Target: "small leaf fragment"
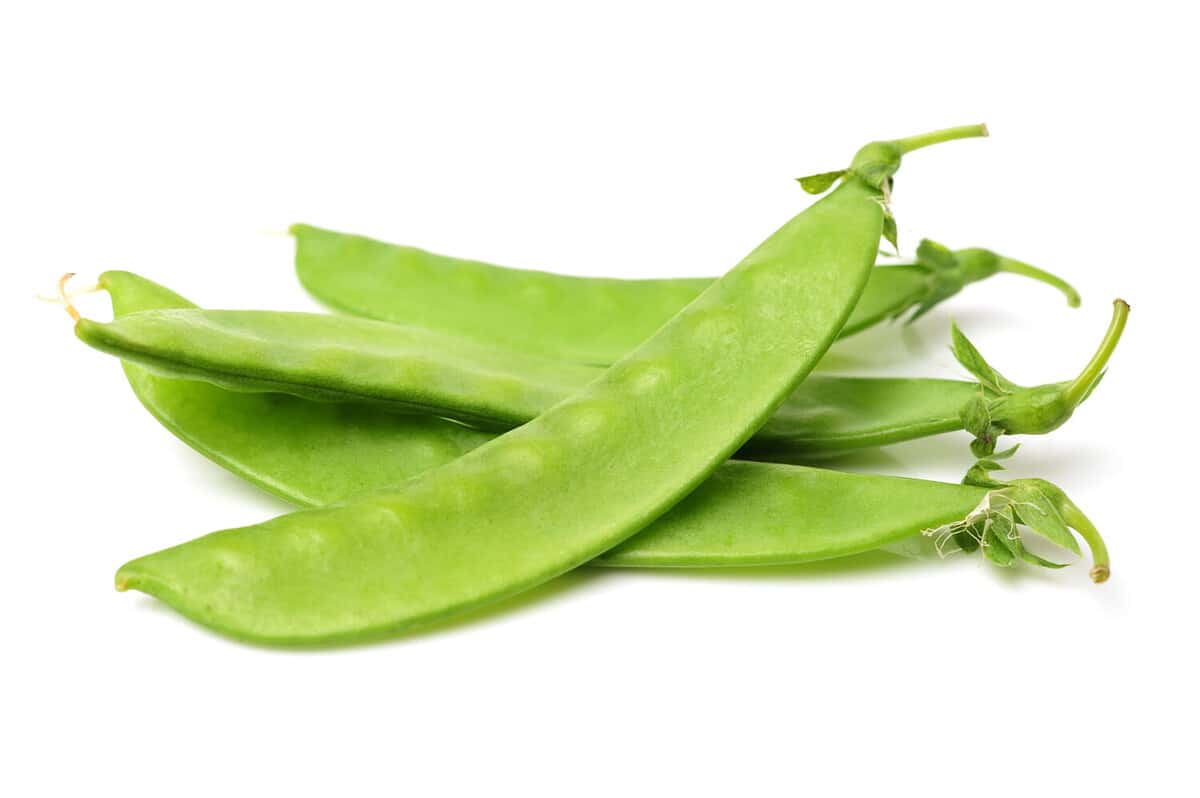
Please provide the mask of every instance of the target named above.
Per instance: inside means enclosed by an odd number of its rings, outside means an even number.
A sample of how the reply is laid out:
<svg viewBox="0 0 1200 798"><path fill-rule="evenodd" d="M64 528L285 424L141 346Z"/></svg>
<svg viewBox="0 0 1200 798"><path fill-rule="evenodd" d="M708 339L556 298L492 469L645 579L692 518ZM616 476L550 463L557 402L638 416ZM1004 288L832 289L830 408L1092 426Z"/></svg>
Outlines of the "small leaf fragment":
<svg viewBox="0 0 1200 798"><path fill-rule="evenodd" d="M1061 563L1047 560L1021 546L1020 556L1022 560L1030 564L1051 569L1060 569L1066 567L1069 563Z"/></svg>
<svg viewBox="0 0 1200 798"><path fill-rule="evenodd" d="M986 388L1000 394L1008 394L1018 387L989 365L977 349L961 331L956 324L952 323L952 352L960 364Z"/></svg>
<svg viewBox="0 0 1200 798"><path fill-rule="evenodd" d="M971 453L982 462L992 462L986 458L992 457L999 436L1004 433L1002 429L993 425L972 440L969 446ZM993 463L998 469L1003 467Z"/></svg>
<svg viewBox="0 0 1200 798"><path fill-rule="evenodd" d="M890 243L894 250L898 253L898 232L895 218L890 212L886 212L884 219L882 236Z"/></svg>
<svg viewBox="0 0 1200 798"><path fill-rule="evenodd" d="M1016 532L1016 525L1010 511L1006 510L998 513L989 520L987 529L996 543L1003 546L1015 557L1019 557L1023 547L1019 537Z"/></svg>
<svg viewBox="0 0 1200 798"><path fill-rule="evenodd" d="M991 416L988 402L980 390L964 406L960 412L960 419L964 430L978 436L986 432L991 424Z"/></svg>
<svg viewBox="0 0 1200 798"><path fill-rule="evenodd" d="M1011 485L1012 497L1012 504L1022 524L1051 542L1077 555L1082 554L1079 545L1051 498L1036 485L1025 482L1018 482Z"/></svg>
<svg viewBox="0 0 1200 798"><path fill-rule="evenodd" d="M1016 444L1011 447L1002 451L991 454L991 460L1002 460L1011 458L1020 448L1021 444Z"/></svg>
<svg viewBox="0 0 1200 798"><path fill-rule="evenodd" d="M919 303L916 308L905 321L906 324L911 324L922 317L950 296L935 290Z"/></svg>
<svg viewBox="0 0 1200 798"><path fill-rule="evenodd" d="M828 190L841 178L845 175L847 170L843 170L834 171L816 174L798 178L797 179L803 190L810 194L821 194Z"/></svg>
<svg viewBox="0 0 1200 798"><path fill-rule="evenodd" d="M990 527L984 536L982 548L985 555L990 561L1001 567L1010 567L1015 560L1015 556L1009 548L1001 542L994 531Z"/></svg>
<svg viewBox="0 0 1200 798"><path fill-rule="evenodd" d="M994 469L988 469L989 461L985 460L980 460L970 467L963 478L962 484L980 487L998 489L1007 487L1006 483L994 479L990 476L989 471Z"/></svg>
<svg viewBox="0 0 1200 798"><path fill-rule="evenodd" d="M916 258L919 264L937 271L947 271L954 270L958 265L958 261L952 250L939 243L923 238L918 245L916 252Z"/></svg>
<svg viewBox="0 0 1200 798"><path fill-rule="evenodd" d="M962 551L966 553L972 553L979 549L980 544L976 537L966 530L954 532L952 538Z"/></svg>

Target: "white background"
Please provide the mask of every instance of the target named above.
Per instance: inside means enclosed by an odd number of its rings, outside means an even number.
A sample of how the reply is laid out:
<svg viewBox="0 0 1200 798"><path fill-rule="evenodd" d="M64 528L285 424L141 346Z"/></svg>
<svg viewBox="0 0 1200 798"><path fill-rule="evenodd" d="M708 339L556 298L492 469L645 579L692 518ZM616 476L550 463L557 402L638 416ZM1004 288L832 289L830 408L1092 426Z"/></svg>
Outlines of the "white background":
<svg viewBox="0 0 1200 798"><path fill-rule="evenodd" d="M1194 395L1197 191L1194 29L1172 3L1089 4L1078 12L1044 3L627 5L397 4L10 4L0 18L0 257L3 263L4 421L2 787L4 794L681 794L1195 794L1196 489L1183 478L1196 435ZM753 576L579 572L483 618L384 644L316 653L265 651L211 635L142 595L114 593L111 574L124 560L215 529L260 521L287 508L206 462L157 426L132 397L115 361L81 346L61 308L32 300L64 271L137 270L208 306L317 309L292 278L290 239L266 234L300 220L511 265L623 276L719 274L809 201L790 178L843 166L865 141L978 121L991 123L992 139L949 144L908 157L897 181L895 208L907 250L924 234L954 246L985 245L1068 276L1085 297L1074 312L1052 290L1005 275L971 288L910 330L882 327L842 348L866 374L960 375L944 346L953 316L998 367L1025 384L1069 378L1087 359L1119 294L1134 308L1107 381L1063 430L1027 443L1012 472L1060 482L1103 529L1113 553L1113 580L1097 588L1079 566L1056 573L1000 573L973 560L781 569ZM965 433L887 450L860 467L956 481L968 463ZM103 319L108 303L96 295L81 307Z"/></svg>

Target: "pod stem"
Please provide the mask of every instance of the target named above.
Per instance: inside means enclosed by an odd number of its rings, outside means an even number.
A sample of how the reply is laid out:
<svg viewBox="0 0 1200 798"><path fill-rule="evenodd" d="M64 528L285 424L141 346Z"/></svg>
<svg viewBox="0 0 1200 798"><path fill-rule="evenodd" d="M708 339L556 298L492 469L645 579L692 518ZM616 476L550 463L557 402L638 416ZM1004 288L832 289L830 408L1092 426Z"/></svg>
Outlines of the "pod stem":
<svg viewBox="0 0 1200 798"><path fill-rule="evenodd" d="M1113 315L1104 337L1092 358L1079 376L1068 385L1064 392L1064 398L1073 407L1083 401L1102 374L1123 333L1130 307L1123 299L1115 299L1113 305Z"/></svg>
<svg viewBox="0 0 1200 798"><path fill-rule="evenodd" d="M1078 533L1090 550L1093 562L1089 575L1093 582L1098 584L1106 581L1110 575L1110 563L1108 550L1097 528L1077 506L1064 496L1062 500L1060 509L1063 514L1063 520Z"/></svg>
<svg viewBox="0 0 1200 798"><path fill-rule="evenodd" d="M948 128L895 140L890 142L897 147L901 154L905 154L921 148L952 140L989 136L986 124L978 124Z"/></svg>
<svg viewBox="0 0 1200 798"><path fill-rule="evenodd" d="M1001 256L997 261L997 271L1021 275L1038 281L1056 288L1064 294L1070 307L1078 307L1080 303L1080 296L1074 287L1061 278L1037 267L1026 263Z"/></svg>

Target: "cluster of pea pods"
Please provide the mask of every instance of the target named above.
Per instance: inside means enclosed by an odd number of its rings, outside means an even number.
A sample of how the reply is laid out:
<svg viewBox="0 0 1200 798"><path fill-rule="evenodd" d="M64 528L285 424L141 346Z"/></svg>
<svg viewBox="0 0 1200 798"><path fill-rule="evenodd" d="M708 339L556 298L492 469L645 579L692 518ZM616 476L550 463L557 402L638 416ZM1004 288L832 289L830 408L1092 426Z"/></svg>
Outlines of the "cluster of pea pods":
<svg viewBox="0 0 1200 798"><path fill-rule="evenodd" d="M722 278L639 280L576 277L500 267L303 225L293 226L298 277L310 292L340 314L203 310L162 285L126 271L106 272L98 283L111 297L115 318L107 323L81 318L59 286L81 341L119 358L137 398L166 428L210 460L304 509L252 526L221 531L130 561L116 573L117 588L148 592L205 626L247 641L277 645L328 644L390 636L513 595L581 565L675 568L792 564L852 555L925 534L942 550L980 551L992 563L1060 567L1022 544L1029 531L1076 555L1087 545L1096 582L1108 578L1108 553L1095 527L1061 489L1043 480L998 481L1000 435L1048 433L1065 422L1098 383L1123 330L1129 307L1120 301L1096 354L1074 380L1023 388L1000 375L956 327L951 349L972 380L830 376L818 367L834 340L900 316L913 320L971 283L1005 271L1048 283L1077 305L1077 292L1056 276L984 249L952 250L923 240L912 263L875 265L882 239L896 239L888 202L901 156L931 144L986 135L984 126L967 126L861 147L848 168L801 180L804 189L824 196L782 226ZM841 472L827 467L833 454L966 429L977 461L961 484Z"/></svg>

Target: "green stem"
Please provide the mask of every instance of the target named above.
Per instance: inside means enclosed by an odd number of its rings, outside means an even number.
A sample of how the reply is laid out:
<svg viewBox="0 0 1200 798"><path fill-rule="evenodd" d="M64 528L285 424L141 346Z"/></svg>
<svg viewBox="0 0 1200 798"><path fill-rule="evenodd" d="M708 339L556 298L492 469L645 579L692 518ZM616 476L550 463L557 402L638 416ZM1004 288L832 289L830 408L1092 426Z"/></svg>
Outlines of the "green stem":
<svg viewBox="0 0 1200 798"><path fill-rule="evenodd" d="M1111 355L1115 349L1124 330L1130 307L1124 300L1116 299L1113 304L1113 315L1105 335L1098 349L1082 372L1064 391L1064 397L1071 407L1077 406L1088 393L1093 385L1101 376Z"/></svg>
<svg viewBox="0 0 1200 798"><path fill-rule="evenodd" d="M987 127L983 124L954 127L895 140L891 143L897 147L902 155L921 148L948 141L967 138L984 137L988 135Z"/></svg>
<svg viewBox="0 0 1200 798"><path fill-rule="evenodd" d="M1060 509L1063 514L1063 518L1070 527L1074 528L1087 545L1092 555L1093 566L1089 573L1092 581L1098 584L1107 580L1110 575L1110 563L1108 550L1097 528L1075 504L1063 495Z"/></svg>
<svg viewBox="0 0 1200 798"><path fill-rule="evenodd" d="M1080 295L1069 283L1057 276L1029 264L1001 256L998 256L997 271L1021 275L1055 287L1065 295L1069 306L1073 308L1080 306Z"/></svg>

